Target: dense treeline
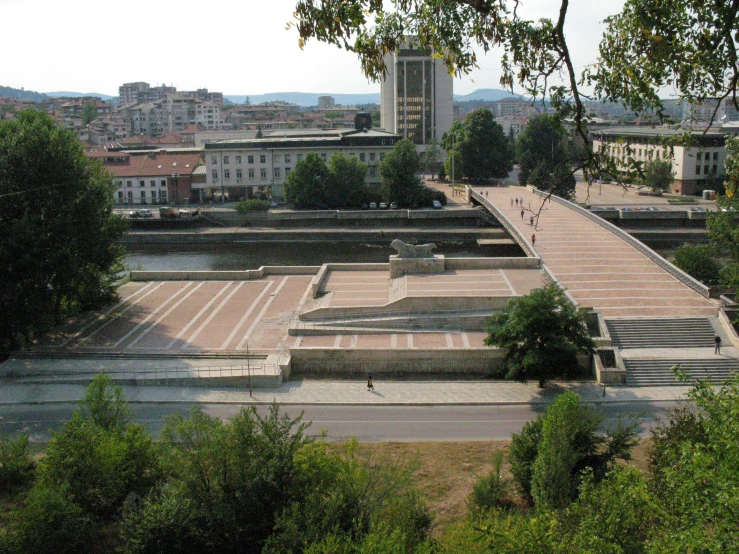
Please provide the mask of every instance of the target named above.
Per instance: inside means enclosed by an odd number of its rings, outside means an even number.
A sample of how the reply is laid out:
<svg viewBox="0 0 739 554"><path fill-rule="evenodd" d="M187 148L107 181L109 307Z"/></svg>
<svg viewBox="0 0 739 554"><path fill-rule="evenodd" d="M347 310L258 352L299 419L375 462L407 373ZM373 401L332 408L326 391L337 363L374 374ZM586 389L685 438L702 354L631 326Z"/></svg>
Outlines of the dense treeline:
<svg viewBox="0 0 739 554"><path fill-rule="evenodd" d="M511 479L502 475L503 451L496 452L493 472L478 479L468 499L469 515L436 538L428 536L433 517L414 483L415 466L409 462L370 463L353 440L339 449L307 435L308 423L282 415L274 405L265 416L247 408L225 422L194 409L187 417L175 415L168 417L158 443L136 422L119 388L102 374L91 384L77 412L51 440L37 465L29 459L27 438L0 439L0 496L9 509L1 514L0 553L172 553L241 552L333 554L406 553L592 553L736 552L739 548L739 529L734 515L739 505L739 379L717 390L700 384L690 394L692 402L676 409L653 430L648 473L624 464L636 439L637 423L628 420L607 426L596 408L581 404L574 393L562 393L546 411L513 436L508 455Z"/></svg>

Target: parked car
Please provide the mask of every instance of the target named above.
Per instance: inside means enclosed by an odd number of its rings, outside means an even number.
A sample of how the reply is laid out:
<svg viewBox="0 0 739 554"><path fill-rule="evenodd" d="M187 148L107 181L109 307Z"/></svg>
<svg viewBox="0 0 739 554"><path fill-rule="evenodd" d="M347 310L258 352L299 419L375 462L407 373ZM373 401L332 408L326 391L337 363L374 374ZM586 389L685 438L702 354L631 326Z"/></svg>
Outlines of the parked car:
<svg viewBox="0 0 739 554"><path fill-rule="evenodd" d="M705 208L699 207L695 207L691 208L692 213L693 212L704 213L707 211Z"/></svg>
<svg viewBox="0 0 739 554"><path fill-rule="evenodd" d="M175 208L167 206L169 207L160 207L159 210L160 219L175 219L180 217L182 210L176 210Z"/></svg>
<svg viewBox="0 0 739 554"><path fill-rule="evenodd" d="M140 210L134 210L128 213L128 217L132 219L149 219L155 217L150 209L142 209Z"/></svg>
<svg viewBox="0 0 739 554"><path fill-rule="evenodd" d="M398 209L398 206L396 202L392 202L389 207L394 210L394 209Z"/></svg>
<svg viewBox="0 0 739 554"><path fill-rule="evenodd" d="M379 209L383 210L388 209L388 204L384 202L381 202L379 205Z"/></svg>
<svg viewBox="0 0 739 554"><path fill-rule="evenodd" d="M435 209L441 209L442 207L442 205L440 201L436 200L434 200L432 204L432 207Z"/></svg>
<svg viewBox="0 0 739 554"><path fill-rule="evenodd" d="M372 209L377 209L377 204L376 202L372 202L369 204L369 208Z"/></svg>

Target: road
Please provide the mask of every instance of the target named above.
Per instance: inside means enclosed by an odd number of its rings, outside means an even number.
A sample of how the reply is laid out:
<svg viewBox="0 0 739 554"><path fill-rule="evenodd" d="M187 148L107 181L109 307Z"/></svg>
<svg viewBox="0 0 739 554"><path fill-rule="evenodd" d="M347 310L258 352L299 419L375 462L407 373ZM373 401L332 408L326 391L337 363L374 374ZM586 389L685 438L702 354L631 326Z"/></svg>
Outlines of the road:
<svg viewBox="0 0 739 554"><path fill-rule="evenodd" d="M309 406L286 406L283 411L295 417L304 411L304 420L313 421L308 434L319 435L325 428L328 440L341 441L355 436L360 442L465 441L508 440L512 433L519 432L524 424L535 417L544 407L540 405L450 406ZM75 405L10 405L0 407L0 429L7 434L26 433L33 442L47 442L51 436L50 429L58 430L71 417ZM644 434L654 424L655 418L664 415L675 402L629 402L601 404L608 425L615 425L620 415L633 414L640 417ZM145 425L155 436L162 428L164 416L171 413L186 415L195 404L134 404L135 421ZM215 404L199 404L207 414L226 419L240 411L240 406Z"/></svg>

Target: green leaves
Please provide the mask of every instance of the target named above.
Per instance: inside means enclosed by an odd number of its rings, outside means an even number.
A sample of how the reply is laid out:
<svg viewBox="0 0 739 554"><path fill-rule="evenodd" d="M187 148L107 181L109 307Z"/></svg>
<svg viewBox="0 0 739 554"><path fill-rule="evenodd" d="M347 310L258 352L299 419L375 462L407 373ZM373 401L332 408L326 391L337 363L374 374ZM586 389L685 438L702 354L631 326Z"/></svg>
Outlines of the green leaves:
<svg viewBox="0 0 739 554"><path fill-rule="evenodd" d="M380 164L380 174L382 178L381 192L386 201L396 203L400 207L408 207L419 202L422 191L420 178L416 175L420 168L419 156L414 143L408 139L398 141L391 152L386 155L384 160Z"/></svg>

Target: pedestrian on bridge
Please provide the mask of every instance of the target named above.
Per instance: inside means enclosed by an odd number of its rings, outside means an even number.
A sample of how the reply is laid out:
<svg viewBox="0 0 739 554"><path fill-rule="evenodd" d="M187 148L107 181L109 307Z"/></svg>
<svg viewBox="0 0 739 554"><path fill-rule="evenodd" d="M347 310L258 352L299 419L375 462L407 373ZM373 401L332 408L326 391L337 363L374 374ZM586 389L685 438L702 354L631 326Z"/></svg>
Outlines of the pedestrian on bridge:
<svg viewBox="0 0 739 554"><path fill-rule="evenodd" d="M536 233L532 234L531 239L532 246L534 246L536 241L536 237L535 234Z"/></svg>
<svg viewBox="0 0 739 554"><path fill-rule="evenodd" d="M515 200L515 206L518 207L518 204L519 202L517 197Z"/></svg>
<svg viewBox="0 0 739 554"><path fill-rule="evenodd" d="M720 352L722 340L720 336L716 334L714 339L715 345L715 354L721 355L720 354L722 353Z"/></svg>
<svg viewBox="0 0 739 554"><path fill-rule="evenodd" d="M533 226L534 222L534 216L530 216L530 225Z"/></svg>
<svg viewBox="0 0 739 554"><path fill-rule="evenodd" d="M523 221L525 213L525 212L522 208L521 213L521 217Z"/></svg>
<svg viewBox="0 0 739 554"><path fill-rule="evenodd" d="M374 391L374 387L372 378L372 374L368 372L367 377L367 390L370 391Z"/></svg>

